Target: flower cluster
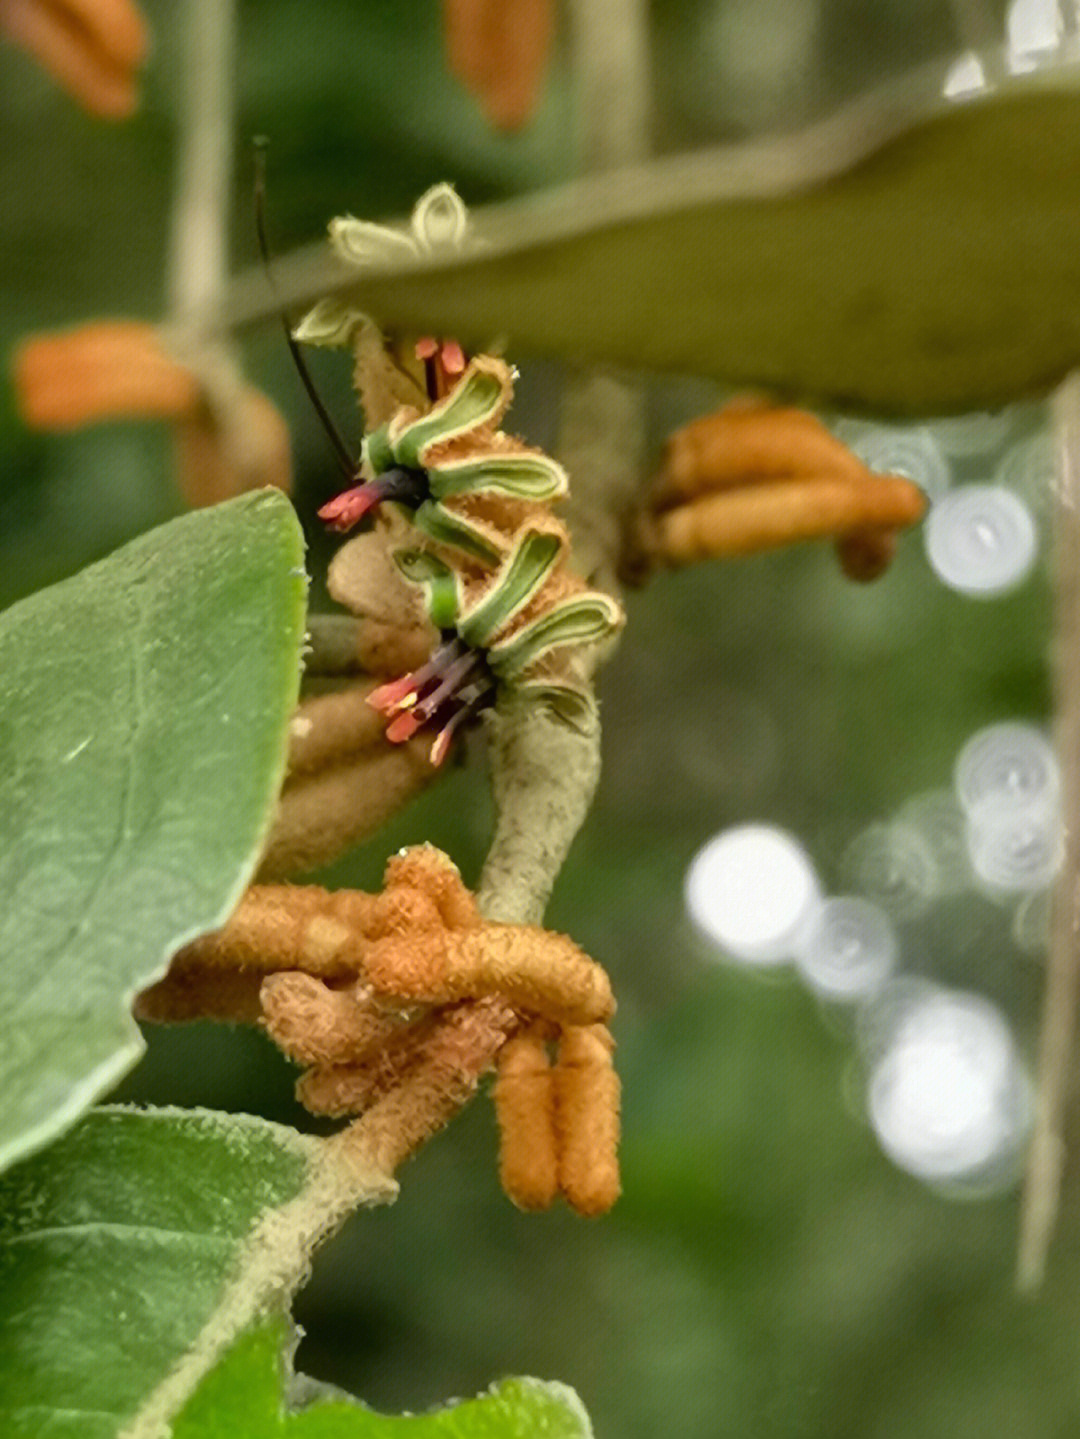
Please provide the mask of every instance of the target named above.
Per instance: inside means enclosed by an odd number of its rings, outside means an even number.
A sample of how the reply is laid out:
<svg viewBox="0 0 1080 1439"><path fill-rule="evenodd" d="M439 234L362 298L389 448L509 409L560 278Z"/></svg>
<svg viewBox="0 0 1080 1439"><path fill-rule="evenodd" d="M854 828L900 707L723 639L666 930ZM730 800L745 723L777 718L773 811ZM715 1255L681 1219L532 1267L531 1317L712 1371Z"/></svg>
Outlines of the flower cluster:
<svg viewBox="0 0 1080 1439"><path fill-rule="evenodd" d="M466 363L457 346L426 339L416 348L420 358L437 366L436 384L430 370L428 406L402 404L389 420L365 436L357 483L324 506L319 514L334 528L344 532L376 509L392 511L385 533L400 574L422 590L427 615L442 638L423 666L374 690L368 702L388 717L387 738L400 743L428 724L437 729L430 759L441 764L455 730L509 689L548 704L572 724L594 703L577 661L580 649L606 638L623 624L623 610L611 596L588 588L568 571L569 533L549 508L568 493L567 475L556 461L498 428L512 398L513 373L503 360L480 354ZM422 250L465 242L464 210L453 191L444 186L428 192L415 209L410 236L353 220L337 222L330 232L340 254L361 265L385 250ZM364 318L338 301L319 304L297 328L296 338L322 344L346 344Z"/></svg>

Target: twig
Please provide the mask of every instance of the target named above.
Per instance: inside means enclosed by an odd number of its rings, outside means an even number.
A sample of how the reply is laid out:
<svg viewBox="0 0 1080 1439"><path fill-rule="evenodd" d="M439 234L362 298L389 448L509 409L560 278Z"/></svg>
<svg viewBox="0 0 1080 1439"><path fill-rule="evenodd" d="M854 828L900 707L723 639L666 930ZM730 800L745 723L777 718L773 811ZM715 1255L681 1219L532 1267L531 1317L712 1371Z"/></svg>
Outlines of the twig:
<svg viewBox="0 0 1080 1439"><path fill-rule="evenodd" d="M1040 1044L1036 1116L1022 1195L1016 1283L1022 1292L1034 1292L1044 1279L1049 1246L1057 1216L1064 1159L1063 1127L1073 1066L1080 978L1077 949L1080 942L1080 508L1080 374L1074 373L1058 390L1054 403L1057 473L1055 534L1054 637L1052 659L1056 712L1056 740L1061 772L1061 799L1065 825L1064 858L1054 892Z"/></svg>

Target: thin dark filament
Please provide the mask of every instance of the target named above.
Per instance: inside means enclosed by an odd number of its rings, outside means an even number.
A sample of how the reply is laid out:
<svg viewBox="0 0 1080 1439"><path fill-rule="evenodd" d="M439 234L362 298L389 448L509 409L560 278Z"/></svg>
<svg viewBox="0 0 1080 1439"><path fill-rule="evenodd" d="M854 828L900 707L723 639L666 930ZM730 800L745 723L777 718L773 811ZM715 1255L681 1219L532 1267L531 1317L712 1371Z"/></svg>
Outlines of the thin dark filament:
<svg viewBox="0 0 1080 1439"><path fill-rule="evenodd" d="M300 379L331 443L343 473L350 481L355 479L358 467L327 409L318 393L299 346L292 334L288 319L283 309L280 314L288 347ZM272 272L265 225L266 191L266 140L260 137L254 143L255 178L254 183L255 222L260 254L271 289L277 294Z"/></svg>
<svg viewBox="0 0 1080 1439"><path fill-rule="evenodd" d="M429 401L433 404L439 399L439 389L436 357L432 356L424 358L424 365L426 389Z"/></svg>

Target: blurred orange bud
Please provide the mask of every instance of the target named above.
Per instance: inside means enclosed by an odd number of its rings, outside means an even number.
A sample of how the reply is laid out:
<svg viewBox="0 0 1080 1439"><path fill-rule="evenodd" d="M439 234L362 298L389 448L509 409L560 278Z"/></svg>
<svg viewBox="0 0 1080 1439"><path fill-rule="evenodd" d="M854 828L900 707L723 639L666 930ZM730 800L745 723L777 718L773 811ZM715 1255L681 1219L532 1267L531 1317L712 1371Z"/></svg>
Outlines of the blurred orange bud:
<svg viewBox="0 0 1080 1439"><path fill-rule="evenodd" d="M443 0L444 34L449 69L477 99L491 123L500 130L515 130L524 126L535 112L549 60L555 28L555 0Z"/></svg>
<svg viewBox="0 0 1080 1439"><path fill-rule="evenodd" d="M97 321L63 332L32 337L17 347L13 360L13 378L18 411L29 428L48 431L72 431L97 422L128 419L171 420L176 442L178 482L186 501L193 506L212 504L253 488L270 485L289 492L292 480L291 446L287 426L271 400L243 382L226 384L212 397L200 377L168 353L155 326L139 321Z"/></svg>
<svg viewBox="0 0 1080 1439"><path fill-rule="evenodd" d="M118 119L130 116L138 105L137 72L146 57L148 36L144 18L133 0L0 0L0 34L30 53L49 74L89 112L102 118Z"/></svg>
<svg viewBox="0 0 1080 1439"><path fill-rule="evenodd" d="M291 442L287 426L276 406L256 388L242 384L224 411L199 402L194 412L181 417L174 426L177 483L187 503L193 507L209 506L254 488L273 486L289 494L292 486Z"/></svg>
<svg viewBox="0 0 1080 1439"><path fill-rule="evenodd" d="M195 411L199 403L200 386L193 374L164 351L154 326L136 321L97 321L63 332L35 336L21 343L14 354L13 373L17 404L23 421L31 428L50 431L71 431L96 422L137 417L173 420Z"/></svg>

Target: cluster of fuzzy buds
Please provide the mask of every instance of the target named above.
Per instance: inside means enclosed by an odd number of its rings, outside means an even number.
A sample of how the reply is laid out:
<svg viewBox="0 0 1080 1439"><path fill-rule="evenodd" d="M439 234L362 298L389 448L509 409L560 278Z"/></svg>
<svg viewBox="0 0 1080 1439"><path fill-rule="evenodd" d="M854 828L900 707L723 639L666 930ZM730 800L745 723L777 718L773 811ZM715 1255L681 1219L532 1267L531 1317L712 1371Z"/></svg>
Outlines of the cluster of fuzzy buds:
<svg viewBox="0 0 1080 1439"><path fill-rule="evenodd" d="M172 1021L211 1017L258 1022L285 1053L304 1068L297 1096L313 1114L356 1119L385 1169L391 1171L465 1103L493 1063L499 1070L494 1096L501 1137L501 1174L507 1194L522 1208L545 1208L560 1194L581 1214L599 1214L610 1208L618 1196L619 1087L611 1060L613 1045L607 1026L615 1005L607 975L567 937L534 926L485 922L450 859L428 845L401 852L389 861L381 893L328 892L317 886L252 886L224 928L191 944L174 958L168 976L140 995L136 1012L145 1020ZM549 1043L557 1049L554 1065L546 1058Z"/></svg>

